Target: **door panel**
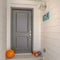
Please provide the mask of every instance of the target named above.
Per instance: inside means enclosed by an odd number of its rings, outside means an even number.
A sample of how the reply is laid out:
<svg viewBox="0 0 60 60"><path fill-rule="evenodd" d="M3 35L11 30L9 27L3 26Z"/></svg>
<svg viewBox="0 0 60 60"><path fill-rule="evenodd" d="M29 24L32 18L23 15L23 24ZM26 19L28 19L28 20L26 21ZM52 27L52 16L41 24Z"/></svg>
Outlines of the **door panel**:
<svg viewBox="0 0 60 60"><path fill-rule="evenodd" d="M17 10L13 9L12 12L12 49L16 50L15 51L15 53L31 53L32 49L32 35L31 37L32 33L31 35L32 30L31 32L32 28L31 25L32 27L32 22L31 24L32 20L32 10Z"/></svg>
<svg viewBox="0 0 60 60"><path fill-rule="evenodd" d="M16 45L16 49L20 48L18 49L27 49L28 47L27 42L28 44L27 37L17 37L16 41L17 47ZM21 43L20 44L20 42L21 42Z"/></svg>
<svg viewBox="0 0 60 60"><path fill-rule="evenodd" d="M28 16L27 12L25 12L21 11L23 12L18 12L17 15L17 32L27 32L27 25L28 21L26 20L28 20Z"/></svg>

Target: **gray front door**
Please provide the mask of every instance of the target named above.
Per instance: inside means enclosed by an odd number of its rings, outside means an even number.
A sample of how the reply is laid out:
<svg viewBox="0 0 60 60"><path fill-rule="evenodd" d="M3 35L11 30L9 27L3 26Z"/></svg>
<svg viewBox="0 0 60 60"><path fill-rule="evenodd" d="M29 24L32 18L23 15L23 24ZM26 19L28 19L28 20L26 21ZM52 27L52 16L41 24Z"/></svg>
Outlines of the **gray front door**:
<svg viewBox="0 0 60 60"><path fill-rule="evenodd" d="M15 53L31 53L32 51L32 22L31 24L32 20L32 10L25 9L27 10L23 9L12 9L12 18L11 23L12 21L11 27L12 25L11 33L12 31L11 36L11 41L12 45L11 43L12 47L11 45L12 49L16 50L15 51Z"/></svg>

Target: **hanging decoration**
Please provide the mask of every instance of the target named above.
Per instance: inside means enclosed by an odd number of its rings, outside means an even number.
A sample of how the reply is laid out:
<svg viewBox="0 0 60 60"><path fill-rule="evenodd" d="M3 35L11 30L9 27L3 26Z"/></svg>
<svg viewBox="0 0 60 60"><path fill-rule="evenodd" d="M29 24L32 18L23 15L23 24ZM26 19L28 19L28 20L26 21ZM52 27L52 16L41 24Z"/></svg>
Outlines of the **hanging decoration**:
<svg viewBox="0 0 60 60"><path fill-rule="evenodd" d="M50 12L48 12L44 15L43 16L43 21L49 20L50 16Z"/></svg>

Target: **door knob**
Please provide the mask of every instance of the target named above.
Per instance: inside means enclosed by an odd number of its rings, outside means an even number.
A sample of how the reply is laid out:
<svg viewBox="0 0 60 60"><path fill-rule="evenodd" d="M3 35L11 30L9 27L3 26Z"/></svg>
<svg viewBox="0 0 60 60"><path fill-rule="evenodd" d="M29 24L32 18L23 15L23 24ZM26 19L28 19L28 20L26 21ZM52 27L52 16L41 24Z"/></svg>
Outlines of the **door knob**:
<svg viewBox="0 0 60 60"><path fill-rule="evenodd" d="M31 31L29 31L29 39L31 39Z"/></svg>
<svg viewBox="0 0 60 60"><path fill-rule="evenodd" d="M31 36L31 31L29 31L29 36Z"/></svg>
<svg viewBox="0 0 60 60"><path fill-rule="evenodd" d="M31 33L28 35L31 36Z"/></svg>

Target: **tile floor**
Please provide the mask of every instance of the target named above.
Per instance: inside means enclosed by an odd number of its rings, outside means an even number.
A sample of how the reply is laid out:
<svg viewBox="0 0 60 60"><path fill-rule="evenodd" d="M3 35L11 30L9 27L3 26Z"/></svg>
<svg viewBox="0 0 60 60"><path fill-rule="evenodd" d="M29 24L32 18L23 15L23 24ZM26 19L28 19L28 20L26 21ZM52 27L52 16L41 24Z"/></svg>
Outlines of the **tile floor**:
<svg viewBox="0 0 60 60"><path fill-rule="evenodd" d="M35 57L31 54L16 54L14 58L10 59L6 59L9 60L42 60L42 57Z"/></svg>

